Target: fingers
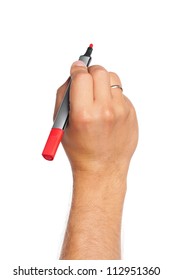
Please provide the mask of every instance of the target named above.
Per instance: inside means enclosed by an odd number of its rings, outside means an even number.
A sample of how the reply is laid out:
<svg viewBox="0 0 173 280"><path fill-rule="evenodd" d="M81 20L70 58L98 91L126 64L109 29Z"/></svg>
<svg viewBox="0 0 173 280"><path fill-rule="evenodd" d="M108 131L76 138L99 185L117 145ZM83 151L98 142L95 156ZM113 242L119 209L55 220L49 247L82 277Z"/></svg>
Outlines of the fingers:
<svg viewBox="0 0 173 280"><path fill-rule="evenodd" d="M70 99L70 114L84 111L85 112L91 108L92 104L96 103L102 106L106 106L111 103L113 99L116 101L116 106L123 105L126 99L124 95L122 94L122 90L118 88L111 88L111 85L121 85L120 79L117 74L112 72L108 72L104 67L98 65L92 66L88 68L85 65L82 61L77 61L72 64L70 72L71 76ZM54 114L54 119L58 109L60 105L69 82L70 78L58 89L56 100Z"/></svg>
<svg viewBox="0 0 173 280"><path fill-rule="evenodd" d="M112 72L109 72L110 79L110 83L111 85L116 84L120 85L121 87L121 81L119 77L116 73Z"/></svg>
<svg viewBox="0 0 173 280"><path fill-rule="evenodd" d="M122 87L121 81L117 74L116 74L113 72L109 72L110 82L110 86L113 85L118 85ZM116 97L116 98L118 97L122 98L122 90L119 88L112 88L111 86L111 94L113 98Z"/></svg>
<svg viewBox="0 0 173 280"><path fill-rule="evenodd" d="M74 76L79 73L82 72L88 73L88 70L84 62L79 60L77 61L75 61L72 65L70 71L71 78L73 76Z"/></svg>
<svg viewBox="0 0 173 280"><path fill-rule="evenodd" d="M94 101L99 103L104 104L109 100L111 99L110 81L109 74L106 70L106 69L101 66L97 65L86 68L81 61L77 61L72 65L71 69L71 73L72 81L70 95L70 102L73 107L73 101L74 103L76 108L82 105L86 108L86 106L90 106L93 102Z"/></svg>
<svg viewBox="0 0 173 280"><path fill-rule="evenodd" d="M125 96L120 88L111 88L111 92L113 100L115 105L115 109L116 111L121 113L124 112L127 114L128 114L129 110L133 109L133 106L130 100ZM110 78L110 84L113 85L118 85L122 87L122 85L121 81L119 77L116 73L112 72L109 72Z"/></svg>
<svg viewBox="0 0 173 280"><path fill-rule="evenodd" d="M72 111L73 113L74 107L76 111L84 109L91 105L93 102L93 83L91 75L88 73L88 69L82 61L78 61L74 63L73 63L71 67L70 74L71 72L71 79L70 98L70 111Z"/></svg>
<svg viewBox="0 0 173 280"><path fill-rule="evenodd" d="M106 69L101 66L97 65L93 66L90 66L88 70L91 75L93 80L93 84L94 100L103 104L104 104L111 99L110 81L109 74L106 70Z"/></svg>

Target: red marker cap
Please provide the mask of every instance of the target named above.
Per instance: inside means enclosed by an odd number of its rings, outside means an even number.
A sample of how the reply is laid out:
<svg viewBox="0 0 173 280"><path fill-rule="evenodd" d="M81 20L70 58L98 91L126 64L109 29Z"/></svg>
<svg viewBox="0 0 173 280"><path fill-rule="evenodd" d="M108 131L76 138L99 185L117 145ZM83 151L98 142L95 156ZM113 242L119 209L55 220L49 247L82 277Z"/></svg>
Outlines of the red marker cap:
<svg viewBox="0 0 173 280"><path fill-rule="evenodd" d="M63 136L64 130L57 128L52 128L51 130L48 138L46 144L42 153L42 156L47 160L51 161L53 160L56 153L58 147L61 141Z"/></svg>

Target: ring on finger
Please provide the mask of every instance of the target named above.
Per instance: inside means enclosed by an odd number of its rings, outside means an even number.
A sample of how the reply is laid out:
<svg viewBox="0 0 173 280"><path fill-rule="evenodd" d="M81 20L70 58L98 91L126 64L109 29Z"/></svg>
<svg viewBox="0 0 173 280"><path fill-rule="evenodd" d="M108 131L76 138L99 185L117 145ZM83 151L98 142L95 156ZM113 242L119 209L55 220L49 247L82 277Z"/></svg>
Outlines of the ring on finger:
<svg viewBox="0 0 173 280"><path fill-rule="evenodd" d="M109 87L114 88L118 88L122 90L123 92L123 88L119 85L114 84Z"/></svg>

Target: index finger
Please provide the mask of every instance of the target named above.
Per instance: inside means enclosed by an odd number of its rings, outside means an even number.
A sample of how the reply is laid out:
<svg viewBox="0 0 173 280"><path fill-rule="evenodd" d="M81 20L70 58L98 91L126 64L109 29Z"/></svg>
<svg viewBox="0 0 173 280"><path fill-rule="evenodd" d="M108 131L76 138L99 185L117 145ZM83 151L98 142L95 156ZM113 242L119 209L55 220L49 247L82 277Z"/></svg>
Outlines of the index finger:
<svg viewBox="0 0 173 280"><path fill-rule="evenodd" d="M82 110L89 106L93 103L93 83L92 76L88 73L88 69L82 61L77 61L72 64L70 72L71 76L70 98L70 110Z"/></svg>

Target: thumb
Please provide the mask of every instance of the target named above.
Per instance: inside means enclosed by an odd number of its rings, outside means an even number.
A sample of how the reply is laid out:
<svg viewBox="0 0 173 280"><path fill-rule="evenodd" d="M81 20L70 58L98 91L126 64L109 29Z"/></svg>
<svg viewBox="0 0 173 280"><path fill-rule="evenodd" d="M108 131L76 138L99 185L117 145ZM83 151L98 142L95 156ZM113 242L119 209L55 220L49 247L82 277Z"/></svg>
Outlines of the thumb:
<svg viewBox="0 0 173 280"><path fill-rule="evenodd" d="M76 74L80 72L87 72L88 74L88 69L83 61L77 60L79 61L74 62L71 67L70 72L70 74L72 78L72 80L75 75Z"/></svg>
<svg viewBox="0 0 173 280"><path fill-rule="evenodd" d="M53 120L55 120L56 115L63 98L68 85L70 81L70 76L67 80L57 91L55 105L53 117ZM76 74L80 72L87 72L88 74L88 70L84 62L83 62L79 60L75 62L71 65L70 73L72 80L75 75Z"/></svg>

